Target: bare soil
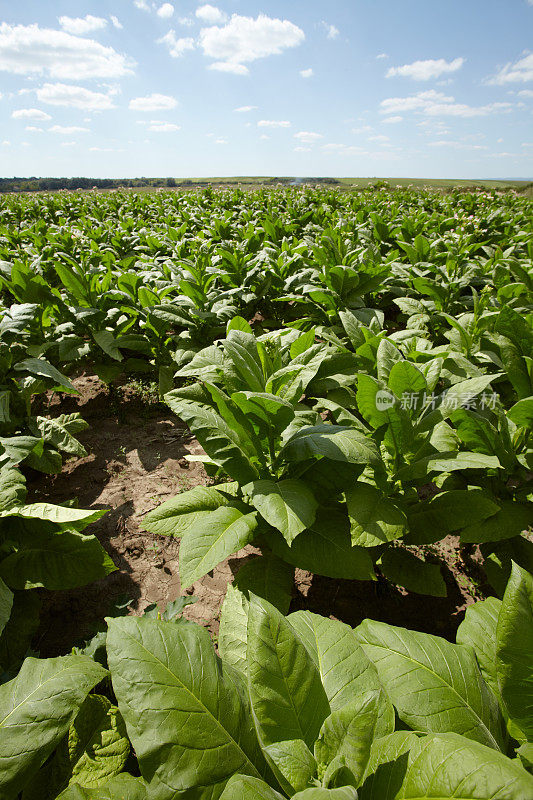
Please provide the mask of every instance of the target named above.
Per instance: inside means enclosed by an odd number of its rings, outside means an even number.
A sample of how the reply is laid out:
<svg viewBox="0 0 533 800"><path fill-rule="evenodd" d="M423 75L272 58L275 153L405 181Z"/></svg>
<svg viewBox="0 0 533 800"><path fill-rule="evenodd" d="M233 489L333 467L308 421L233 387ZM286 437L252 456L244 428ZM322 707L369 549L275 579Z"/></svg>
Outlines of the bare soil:
<svg viewBox="0 0 533 800"><path fill-rule="evenodd" d="M143 515L178 493L209 481L200 463L189 463L184 456L203 452L198 442L191 436L185 425L162 404L152 403L127 387L111 392L95 377L87 374L73 380L80 396L52 396L43 412L53 416L78 409L91 427L78 436L90 455L66 461L62 473L56 476L37 475L29 483L31 499L60 503L77 496L81 508L108 509L108 513L86 530L96 535L119 569L105 579L69 592L43 592L44 602L40 628L33 647L44 657L66 653L75 645L90 637L119 600L129 601L130 614L139 614L153 602L162 607L182 594L178 573L179 541L143 531ZM449 592L445 599L411 594L381 578L376 582L333 580L296 569L291 610L306 609L356 625L367 617L453 638L466 606L479 596L475 585L476 563L463 563L456 538L450 536L440 544L436 555L443 564L442 570ZM198 599L185 609L185 616L208 627L213 634L218 634L218 618L227 587L244 562L260 552L251 545L225 561L187 591Z"/></svg>

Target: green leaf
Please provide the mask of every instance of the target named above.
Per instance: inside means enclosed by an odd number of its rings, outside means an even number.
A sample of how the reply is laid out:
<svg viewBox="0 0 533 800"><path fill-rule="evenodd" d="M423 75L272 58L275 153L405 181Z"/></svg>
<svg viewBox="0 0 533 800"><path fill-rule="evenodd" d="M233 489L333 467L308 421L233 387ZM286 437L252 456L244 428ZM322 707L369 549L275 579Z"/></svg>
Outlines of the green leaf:
<svg viewBox="0 0 533 800"><path fill-rule="evenodd" d="M289 622L268 602L252 595L248 618L247 669L250 700L261 743L267 745L290 739L302 739L308 747L312 748L324 720L330 714L330 707L315 664Z"/></svg>
<svg viewBox="0 0 533 800"><path fill-rule="evenodd" d="M299 611L289 615L288 620L299 636L320 672L321 678L332 712L339 711L349 705L354 699L372 692L379 692L382 688L376 668L364 652L354 630L344 623L314 614L307 611ZM394 710L391 702L383 691L379 696L378 724L377 735L386 735L394 730Z"/></svg>
<svg viewBox="0 0 533 800"><path fill-rule="evenodd" d="M15 371L27 372L31 375L48 378L52 380L54 384L62 387L72 392L77 393L76 389L70 381L52 365L44 359L38 358L27 358L14 366Z"/></svg>
<svg viewBox="0 0 533 800"><path fill-rule="evenodd" d="M2 766L0 773L0 794L6 800L16 797L25 784L46 760L66 733L80 706L90 690L106 676L107 671L90 659L82 656L67 656L40 660L33 658L26 659L17 677L0 687L0 759Z"/></svg>
<svg viewBox="0 0 533 800"><path fill-rule="evenodd" d="M442 576L439 565L429 563L412 552L400 547L388 547L381 558L380 565L386 578L393 583L401 586L410 591L424 595L429 595L437 597L445 597L447 593L446 585Z"/></svg>
<svg viewBox="0 0 533 800"><path fill-rule="evenodd" d="M352 544L356 546L373 547L402 537L406 531L407 521L405 514L379 489L370 484L361 482L354 485L346 494L348 513L350 519Z"/></svg>
<svg viewBox="0 0 533 800"><path fill-rule="evenodd" d="M427 388L426 379L422 372L412 364L407 361L399 361L392 366L388 379L388 388L401 400L404 396L408 396L408 402L411 403L411 397L413 397L414 410L419 409L422 400L422 396Z"/></svg>
<svg viewBox="0 0 533 800"><path fill-rule="evenodd" d="M238 772L258 777L264 764L259 752L247 703L229 667L224 668L215 654L208 630L183 620L176 624L143 618L123 617L108 620L107 650L114 691L144 778L149 782L154 800L172 800L179 791L219 783Z"/></svg>
<svg viewBox="0 0 533 800"><path fill-rule="evenodd" d="M266 783L258 778L236 774L231 777L227 783L225 788L220 797L220 800L284 800L284 796L273 789Z"/></svg>
<svg viewBox="0 0 533 800"><path fill-rule="evenodd" d="M484 683L472 650L458 645L454 645L439 637L366 619L356 631L366 654L375 664L380 679L403 721L413 729L437 733L454 731L497 750L502 743L502 721L496 701Z"/></svg>
<svg viewBox="0 0 533 800"><path fill-rule="evenodd" d="M36 428L46 443L66 453L80 457L86 456L87 452L80 442L76 440L66 426L62 424L60 419L49 419L44 417L36 416Z"/></svg>
<svg viewBox="0 0 533 800"><path fill-rule="evenodd" d="M166 501L144 517L143 527L152 533L159 535L173 536L179 539L193 525L208 517L212 511L230 504L232 500L212 487L197 486Z"/></svg>
<svg viewBox="0 0 533 800"><path fill-rule="evenodd" d="M165 396L165 400L172 410L186 422L206 452L215 463L222 467L232 478L242 484L258 479L259 474L251 459L249 440L244 440L221 416L211 409L173 397L171 392Z"/></svg>
<svg viewBox="0 0 533 800"><path fill-rule="evenodd" d="M529 397L519 401L507 412L507 416L519 427L533 429L533 397Z"/></svg>
<svg viewBox="0 0 533 800"><path fill-rule="evenodd" d="M292 796L293 800L358 800L358 794L356 789L351 786L344 786L331 789L319 787L309 788L297 793Z"/></svg>
<svg viewBox="0 0 533 800"><path fill-rule="evenodd" d="M63 590L82 586L104 577L117 569L109 556L94 536L88 536L75 532L51 533L47 530L36 530L21 540L17 550L0 561L0 575L12 589L27 589L42 587L52 590Z"/></svg>
<svg viewBox="0 0 533 800"><path fill-rule="evenodd" d="M501 606L501 601L494 597L490 597L485 600L477 602L468 606L466 611L465 618L458 628L456 639L459 644L473 647L484 680L496 696L500 696L496 666L496 652L497 648L496 633L498 618Z"/></svg>
<svg viewBox="0 0 533 800"><path fill-rule="evenodd" d="M9 620L11 614L13 603L13 593L0 577L0 636Z"/></svg>
<svg viewBox="0 0 533 800"><path fill-rule="evenodd" d="M17 673L29 649L31 641L38 629L41 600L38 592L26 591L16 591L14 595L13 604L10 617L0 637L0 672L3 671L6 676L12 677Z"/></svg>
<svg viewBox="0 0 533 800"><path fill-rule="evenodd" d="M35 454L39 457L43 452L43 439L31 436L11 436L13 437L0 438L0 444L6 453L1 454L3 458L7 457L9 466L17 465L26 459L31 455Z"/></svg>
<svg viewBox="0 0 533 800"><path fill-rule="evenodd" d="M41 503L35 503L22 506L14 506L7 510L0 512L0 517L13 516L29 519L37 519L54 523L61 525L68 525L80 530L103 516L107 510L86 510L62 506L58 506L43 502Z"/></svg>
<svg viewBox="0 0 533 800"><path fill-rule="evenodd" d="M142 778L136 778L128 774L124 773L112 778L103 785L97 788L91 788L87 789L81 786L75 784L70 786L66 789L58 796L57 800L147 800L148 797L146 784Z"/></svg>
<svg viewBox="0 0 533 800"><path fill-rule="evenodd" d="M230 320L227 325L226 330L226 335L228 335L230 331L235 330L241 331L249 334L253 336L253 331L249 323L241 316L237 315Z"/></svg>
<svg viewBox="0 0 533 800"><path fill-rule="evenodd" d="M123 357L119 349L115 338L112 331L104 329L103 330L91 332L97 345L109 356L114 360L119 362L123 360Z"/></svg>
<svg viewBox="0 0 533 800"><path fill-rule="evenodd" d="M218 641L219 654L224 661L246 675L247 634L249 603L248 597L233 584L228 584L221 611Z"/></svg>
<svg viewBox="0 0 533 800"><path fill-rule="evenodd" d="M244 494L249 496L253 505L270 525L280 531L289 545L304 530L312 525L315 520L318 504L312 492L303 481L296 479L286 479L281 481L265 480L256 481L243 487Z"/></svg>
<svg viewBox="0 0 533 800"><path fill-rule="evenodd" d="M425 736L419 739L415 734L401 731L375 742L372 748L365 781L359 790L359 800L465 800L525 800L533 795L533 779L517 761L483 745L453 733Z"/></svg>
<svg viewBox="0 0 533 800"><path fill-rule="evenodd" d="M533 741L533 576L513 563L511 574L502 602L497 626L496 647L496 669L501 695L509 716L525 735L528 741Z"/></svg>
<svg viewBox="0 0 533 800"><path fill-rule="evenodd" d="M70 728L64 747L58 750L58 760L60 768L70 777L70 783L77 783L86 788L96 788L122 771L129 755L130 748L123 720L117 707L112 705L108 699L101 695L92 694L86 698Z"/></svg>
<svg viewBox="0 0 533 800"><path fill-rule="evenodd" d="M396 477L404 481L419 480L424 478L433 472L437 473L459 471L466 469L496 469L502 467L497 457L476 453L460 451L456 453L442 453L431 455L404 467L399 470Z"/></svg>
<svg viewBox="0 0 533 800"><path fill-rule="evenodd" d="M183 535L179 552L181 589L185 590L226 558L250 543L254 537L254 531L257 526L256 512L244 514L237 508L229 507L221 507L207 515L194 522Z"/></svg>
<svg viewBox="0 0 533 800"><path fill-rule="evenodd" d="M294 570L291 566L271 553L265 553L264 555L253 559L241 567L234 581L236 587L248 597L250 591L272 604L284 615L288 613L292 594Z"/></svg>
<svg viewBox="0 0 533 800"><path fill-rule="evenodd" d="M392 732L393 727L389 730L381 731L378 724L380 705L380 690L358 694L350 703L335 711L325 720L314 748L315 757L320 769L328 766L337 758L342 758L355 779L355 785L358 785L365 771L370 754L371 745L374 739Z"/></svg>
<svg viewBox="0 0 533 800"><path fill-rule="evenodd" d="M484 492L478 489L468 490L451 490L440 493L428 501L415 506L408 518L409 526L409 533L407 540L412 544L432 543L442 538L447 534L481 523L483 528L487 519L498 512L500 506Z"/></svg>
<svg viewBox="0 0 533 800"><path fill-rule="evenodd" d="M18 469L4 468L0 470L0 512L6 511L15 506L19 506L23 504L27 493L24 477Z"/></svg>
<svg viewBox="0 0 533 800"><path fill-rule="evenodd" d="M509 539L518 535L527 530L531 523L531 505L507 500L499 503L499 511L481 522L468 526L461 531L461 542L466 543L473 542L478 543L499 541L505 539Z"/></svg>
<svg viewBox="0 0 533 800"><path fill-rule="evenodd" d="M366 549L352 546L347 515L335 509L319 509L315 521L311 527L300 534L289 547L281 535L271 532L265 538L269 547L282 559L295 566L311 572L333 578L342 578L358 580L376 580L372 560Z"/></svg>
<svg viewBox="0 0 533 800"><path fill-rule="evenodd" d="M322 424L303 428L298 431L285 445L281 451L282 457L290 461L301 461L314 456L323 456L334 461L347 462L361 464L376 464L380 461L378 451L373 441L356 429L344 426Z"/></svg>
<svg viewBox="0 0 533 800"><path fill-rule="evenodd" d="M244 391L232 393L231 399L259 430L260 435L269 438L273 435L277 436L281 434L294 418L295 412L291 403L273 394Z"/></svg>
<svg viewBox="0 0 533 800"><path fill-rule="evenodd" d="M291 796L295 793L308 787L312 779L316 775L317 765L313 755L305 743L300 739L295 740L286 740L265 746L263 750L282 788Z"/></svg>

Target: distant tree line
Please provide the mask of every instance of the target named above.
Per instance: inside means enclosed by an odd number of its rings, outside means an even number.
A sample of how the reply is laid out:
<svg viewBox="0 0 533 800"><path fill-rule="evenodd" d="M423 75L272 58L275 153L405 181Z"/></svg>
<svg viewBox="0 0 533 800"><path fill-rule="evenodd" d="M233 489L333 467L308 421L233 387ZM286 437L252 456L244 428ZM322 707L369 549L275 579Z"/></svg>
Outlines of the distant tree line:
<svg viewBox="0 0 533 800"><path fill-rule="evenodd" d="M149 187L182 188L190 188L196 186L204 186L208 183L204 180L196 181L191 179L159 178L136 178L120 179L106 178L102 179L81 177L69 178L59 178L15 177L13 178L0 178L0 193L66 190L77 190L135 188ZM263 184L276 184L295 185L312 183L333 185L341 183L336 178L307 178L273 177L264 179ZM258 184L257 179L244 179L239 179L240 184ZM212 182L219 184L235 185L235 179L227 181L220 179Z"/></svg>

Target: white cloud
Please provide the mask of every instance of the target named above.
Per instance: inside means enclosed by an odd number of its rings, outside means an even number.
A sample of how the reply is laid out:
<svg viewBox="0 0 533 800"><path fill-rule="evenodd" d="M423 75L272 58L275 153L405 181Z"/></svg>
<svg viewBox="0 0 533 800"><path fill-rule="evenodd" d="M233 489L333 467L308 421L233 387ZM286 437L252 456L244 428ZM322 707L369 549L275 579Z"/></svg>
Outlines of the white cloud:
<svg viewBox="0 0 533 800"><path fill-rule="evenodd" d="M151 131L160 133L173 132L181 130L181 126L171 123L165 122L153 121L148 125L148 130Z"/></svg>
<svg viewBox="0 0 533 800"><path fill-rule="evenodd" d="M134 0L134 6L140 10L141 10L149 12L151 10L150 7L146 1L147 0Z"/></svg>
<svg viewBox="0 0 533 800"><path fill-rule="evenodd" d="M533 52L513 63L509 63L502 67L496 75L487 81L490 85L505 85L509 83L526 82L533 80Z"/></svg>
<svg viewBox="0 0 533 800"><path fill-rule="evenodd" d="M303 144L312 144L323 138L323 135L315 132L301 131L293 135L297 139Z"/></svg>
<svg viewBox="0 0 533 800"><path fill-rule="evenodd" d="M354 134L359 135L365 133L372 132L373 130L372 126L368 125L364 125L362 126L357 128L353 128L351 132Z"/></svg>
<svg viewBox="0 0 533 800"><path fill-rule="evenodd" d="M75 141L71 141L67 142L62 142L61 145L63 147L72 147L77 145L77 142Z"/></svg>
<svg viewBox="0 0 533 800"><path fill-rule="evenodd" d="M450 140L439 140L435 141L431 141L426 144L432 147L444 147L450 149L460 149L481 150L485 150L490 149L485 145L473 144L465 142Z"/></svg>
<svg viewBox="0 0 533 800"><path fill-rule="evenodd" d="M394 115L396 116L391 116L384 119L383 123L391 124L395 124L399 123L403 121L403 117L399 115Z"/></svg>
<svg viewBox="0 0 533 800"><path fill-rule="evenodd" d="M234 109L234 112L241 113L247 113L251 111L255 110L259 107L256 106L251 105L247 106L242 106Z"/></svg>
<svg viewBox="0 0 533 800"><path fill-rule="evenodd" d="M168 19L172 17L174 13L174 6L170 3L166 2L161 5L157 11L158 16L164 19Z"/></svg>
<svg viewBox="0 0 533 800"><path fill-rule="evenodd" d="M3 22L0 26L0 70L18 74L47 74L53 78L71 80L80 80L102 78L116 78L133 74L134 61L116 52L113 48L104 46L94 40L75 36L63 31L41 28L37 24L27 25L12 25Z"/></svg>
<svg viewBox="0 0 533 800"><path fill-rule="evenodd" d="M215 59L215 63L211 65L212 69L246 75L248 71L244 65L255 60L280 53L285 49L301 44L305 38L304 32L290 21L271 18L261 13L256 19L235 14L224 27L213 26L200 30L200 43L204 53L208 57Z"/></svg>
<svg viewBox="0 0 533 800"><path fill-rule="evenodd" d="M87 15L83 18L74 18L66 16L62 16L58 18L59 24L63 30L70 34L77 35L84 35L91 32L105 28L107 25L107 20L103 18L90 15Z"/></svg>
<svg viewBox="0 0 533 800"><path fill-rule="evenodd" d="M174 30L171 30L156 42L160 44L165 44L168 48L169 53L171 57L178 58L184 55L185 52L195 49L195 43L193 38L187 37L178 38Z"/></svg>
<svg viewBox="0 0 533 800"><path fill-rule="evenodd" d="M44 129L40 127L32 126L26 126L25 129L26 131L36 133L40 133L44 132Z"/></svg>
<svg viewBox="0 0 533 800"><path fill-rule="evenodd" d="M326 30L327 34L327 38L332 40L337 38L340 32L338 28L334 25L330 24L325 21L321 22L322 27Z"/></svg>
<svg viewBox="0 0 533 800"><path fill-rule="evenodd" d="M362 148L358 146L342 144L343 143L331 143L323 145L322 149L327 152L336 153L343 156L358 155L365 155L366 151Z"/></svg>
<svg viewBox="0 0 533 800"><path fill-rule="evenodd" d="M384 53L381 53L376 56L377 61L378 60L386 59L388 58L388 54Z"/></svg>
<svg viewBox="0 0 533 800"><path fill-rule="evenodd" d="M199 6L196 11L196 17L206 23L210 24L221 23L227 21L227 15L218 8L209 4Z"/></svg>
<svg viewBox="0 0 533 800"><path fill-rule="evenodd" d="M170 110L175 108L178 104L177 100L173 97L155 93L148 96L135 98L130 101L129 105L129 109L135 111L143 111Z"/></svg>
<svg viewBox="0 0 533 800"><path fill-rule="evenodd" d="M89 128L77 126L70 126L54 125L47 130L52 133L56 133L60 135L71 135L75 133L89 132L91 130Z"/></svg>
<svg viewBox="0 0 533 800"><path fill-rule="evenodd" d="M429 116L452 116L468 118L488 115L494 113L509 111L512 106L508 103L493 103L483 106L474 107L456 102L454 97L448 96L434 90L429 90L405 97L387 98L381 102L381 113L388 115L413 111Z"/></svg>
<svg viewBox="0 0 533 800"><path fill-rule="evenodd" d="M245 75L249 74L248 68L244 65L231 62L214 62L209 65L208 69L223 72L239 75Z"/></svg>
<svg viewBox="0 0 533 800"><path fill-rule="evenodd" d="M257 122L258 127L283 128L287 128L291 126L291 122L284 120L261 120Z"/></svg>
<svg viewBox="0 0 533 800"><path fill-rule="evenodd" d="M386 74L386 78L397 77L407 77L419 81L423 81L437 78L444 74L455 72L461 68L465 60L462 58L457 58L450 62L442 59L432 59L421 61L416 61L412 63L397 67L390 67Z"/></svg>
<svg viewBox="0 0 533 800"><path fill-rule="evenodd" d="M20 109L13 111L12 118L17 119L27 119L44 121L52 119L50 115L43 111L35 108L29 108L27 109Z"/></svg>
<svg viewBox="0 0 533 800"><path fill-rule="evenodd" d="M123 29L123 25L122 24L116 16L112 15L110 15L110 19L112 23L113 26L117 29Z"/></svg>
<svg viewBox="0 0 533 800"><path fill-rule="evenodd" d="M303 146L297 146L293 148L294 152L311 152L312 150L312 148Z"/></svg>
<svg viewBox="0 0 533 800"><path fill-rule="evenodd" d="M300 76L305 79L310 78L314 75L314 72L312 68L308 68L300 71Z"/></svg>
<svg viewBox="0 0 533 800"><path fill-rule="evenodd" d="M373 135L368 137L368 141L373 141L383 143L390 141L390 137L380 134L376 134L378 135Z"/></svg>
<svg viewBox="0 0 533 800"><path fill-rule="evenodd" d="M97 111L108 110L114 108L113 97L118 91L112 89L107 93L98 92L92 91L80 86L57 83L54 84L46 83L35 91L39 101L51 105L75 108L85 110Z"/></svg>
<svg viewBox="0 0 533 800"><path fill-rule="evenodd" d="M218 145L225 145L228 143L227 140L226 140L222 138L217 138L214 143Z"/></svg>
<svg viewBox="0 0 533 800"><path fill-rule="evenodd" d="M3 140L1 144L3 144L1 145L7 147L11 146L11 142L7 140Z"/></svg>

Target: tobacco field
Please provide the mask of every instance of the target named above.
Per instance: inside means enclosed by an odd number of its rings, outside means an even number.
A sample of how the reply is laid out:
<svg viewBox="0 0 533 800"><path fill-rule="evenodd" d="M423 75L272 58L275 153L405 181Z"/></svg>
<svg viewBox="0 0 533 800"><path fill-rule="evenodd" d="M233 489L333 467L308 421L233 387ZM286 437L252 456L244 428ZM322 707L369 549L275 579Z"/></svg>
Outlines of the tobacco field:
<svg viewBox="0 0 533 800"><path fill-rule="evenodd" d="M236 188L181 192L66 192L0 197L0 800L428 800L533 800L533 202L521 193L374 187L354 191L317 187Z"/></svg>

